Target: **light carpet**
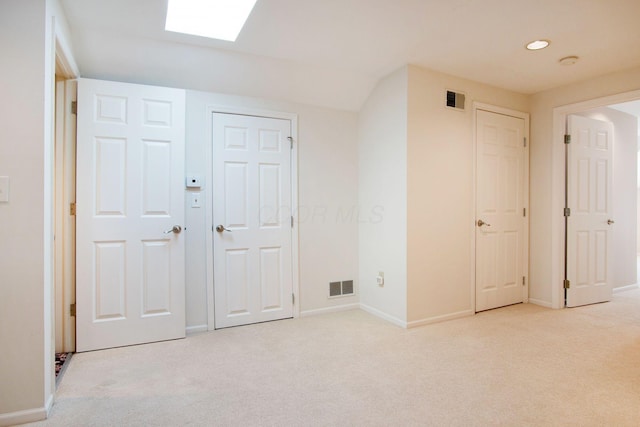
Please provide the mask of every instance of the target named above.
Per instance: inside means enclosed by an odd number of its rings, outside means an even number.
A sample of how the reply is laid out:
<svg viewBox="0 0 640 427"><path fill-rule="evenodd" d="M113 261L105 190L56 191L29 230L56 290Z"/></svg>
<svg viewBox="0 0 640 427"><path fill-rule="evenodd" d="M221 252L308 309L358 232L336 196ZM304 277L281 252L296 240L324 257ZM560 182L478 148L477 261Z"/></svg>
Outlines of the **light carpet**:
<svg viewBox="0 0 640 427"><path fill-rule="evenodd" d="M471 426L640 426L640 289L614 295L613 302L572 309L555 310L524 304L481 313L475 316L405 331L359 310L234 328L201 334L185 339L74 355L59 388L50 419L34 426Z"/></svg>

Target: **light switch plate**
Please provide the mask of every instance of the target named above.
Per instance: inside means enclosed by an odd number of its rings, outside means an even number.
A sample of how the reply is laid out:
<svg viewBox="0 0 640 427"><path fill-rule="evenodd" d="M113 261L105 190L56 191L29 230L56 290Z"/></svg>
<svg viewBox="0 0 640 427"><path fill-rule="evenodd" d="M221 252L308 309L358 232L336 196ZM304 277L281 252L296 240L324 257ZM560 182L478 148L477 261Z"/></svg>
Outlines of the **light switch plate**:
<svg viewBox="0 0 640 427"><path fill-rule="evenodd" d="M191 207L194 208L200 208L201 206L201 193L197 192L193 193L191 193Z"/></svg>
<svg viewBox="0 0 640 427"><path fill-rule="evenodd" d="M9 177L5 176L1 176L0 179L0 202L9 202Z"/></svg>

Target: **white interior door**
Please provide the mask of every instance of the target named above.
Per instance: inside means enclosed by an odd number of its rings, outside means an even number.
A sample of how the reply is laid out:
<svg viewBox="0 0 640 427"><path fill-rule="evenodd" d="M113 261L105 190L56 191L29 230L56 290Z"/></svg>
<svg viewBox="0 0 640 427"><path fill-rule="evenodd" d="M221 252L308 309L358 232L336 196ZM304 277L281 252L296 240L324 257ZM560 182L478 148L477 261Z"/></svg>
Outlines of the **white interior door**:
<svg viewBox="0 0 640 427"><path fill-rule="evenodd" d="M476 192L476 312L522 302L524 298L523 287L524 283L525 245L525 142L525 119L479 110L476 117L477 127L476 131L477 145L476 165L477 169Z"/></svg>
<svg viewBox="0 0 640 427"><path fill-rule="evenodd" d="M580 116L570 115L568 119L568 128L571 139L568 149L568 184L567 193L570 212L567 223L567 278L570 283L566 293L566 306L571 307L608 301L612 298L612 233L613 229L612 192L613 124Z"/></svg>
<svg viewBox="0 0 640 427"><path fill-rule="evenodd" d="M214 268L215 328L221 328L293 317L292 224L291 146L289 139L291 135L291 121L287 120L218 113L214 113L213 122L213 185Z"/></svg>
<svg viewBox="0 0 640 427"><path fill-rule="evenodd" d="M184 227L184 150L185 92L181 90L81 79L78 88L77 178L77 352L185 337L184 233L173 226Z"/></svg>

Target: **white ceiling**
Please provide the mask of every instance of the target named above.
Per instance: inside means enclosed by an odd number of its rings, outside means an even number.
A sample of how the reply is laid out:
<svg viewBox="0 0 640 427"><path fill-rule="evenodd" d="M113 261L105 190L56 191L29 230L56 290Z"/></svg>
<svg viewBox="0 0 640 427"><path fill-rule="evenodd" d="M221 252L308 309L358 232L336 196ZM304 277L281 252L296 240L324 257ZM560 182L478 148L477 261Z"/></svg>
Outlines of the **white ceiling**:
<svg viewBox="0 0 640 427"><path fill-rule="evenodd" d="M166 0L61 0L70 24L76 58L83 76L288 100L351 110L358 110L378 80L406 64L412 64L523 93L529 94L615 71L640 66L640 0L259 0L237 41L232 43L164 32ZM524 44L539 37L552 41L550 48L535 52L525 51ZM571 54L581 58L575 66L561 66L558 60Z"/></svg>

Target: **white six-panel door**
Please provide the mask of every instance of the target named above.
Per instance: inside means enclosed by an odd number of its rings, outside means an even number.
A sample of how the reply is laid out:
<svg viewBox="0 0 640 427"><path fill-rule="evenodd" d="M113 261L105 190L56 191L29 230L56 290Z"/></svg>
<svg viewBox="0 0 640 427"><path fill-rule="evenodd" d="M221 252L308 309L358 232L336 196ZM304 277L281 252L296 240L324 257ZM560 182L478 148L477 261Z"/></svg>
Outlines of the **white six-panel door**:
<svg viewBox="0 0 640 427"><path fill-rule="evenodd" d="M524 298L523 285L525 254L525 218L524 214L525 200L525 119L479 110L476 117L477 159L476 208L476 312L521 302Z"/></svg>
<svg viewBox="0 0 640 427"><path fill-rule="evenodd" d="M213 114L213 216L214 272L215 328L221 328L293 317L292 222L291 148L290 144L291 124L289 120L218 113Z"/></svg>
<svg viewBox="0 0 640 427"><path fill-rule="evenodd" d="M93 80L80 79L78 89L77 176L77 352L185 337L184 233L170 231L175 226L184 227L184 152L185 92L181 90Z"/></svg>
<svg viewBox="0 0 640 427"><path fill-rule="evenodd" d="M568 129L571 136L571 141L568 148L568 205L570 209L567 231L567 278L571 284L566 293L566 306L571 307L607 301L612 298L612 232L613 228L612 193L613 124L580 116L570 115L568 119Z"/></svg>

